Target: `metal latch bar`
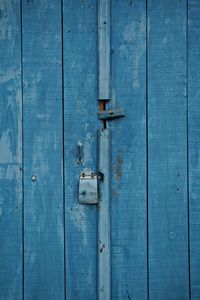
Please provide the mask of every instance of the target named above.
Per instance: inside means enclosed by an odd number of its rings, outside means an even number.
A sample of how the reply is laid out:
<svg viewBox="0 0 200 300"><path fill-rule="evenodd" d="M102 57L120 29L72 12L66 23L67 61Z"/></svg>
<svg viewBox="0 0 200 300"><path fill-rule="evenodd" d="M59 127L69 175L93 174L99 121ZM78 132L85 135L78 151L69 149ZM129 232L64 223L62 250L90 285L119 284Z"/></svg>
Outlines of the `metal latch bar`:
<svg viewBox="0 0 200 300"><path fill-rule="evenodd" d="M101 100L109 100L110 98L110 31L111 33L110 24L110 0L99 0L98 3L98 99Z"/></svg>
<svg viewBox="0 0 200 300"><path fill-rule="evenodd" d="M98 113L98 116L100 120L110 120L118 118L125 117L125 114L124 109L108 109L110 110L105 110Z"/></svg>
<svg viewBox="0 0 200 300"><path fill-rule="evenodd" d="M109 129L105 128L98 131L98 171L100 174L104 174L104 180L101 182L99 182L99 186L98 219L98 300L111 300L111 280L110 243L110 212L111 190L111 134Z"/></svg>

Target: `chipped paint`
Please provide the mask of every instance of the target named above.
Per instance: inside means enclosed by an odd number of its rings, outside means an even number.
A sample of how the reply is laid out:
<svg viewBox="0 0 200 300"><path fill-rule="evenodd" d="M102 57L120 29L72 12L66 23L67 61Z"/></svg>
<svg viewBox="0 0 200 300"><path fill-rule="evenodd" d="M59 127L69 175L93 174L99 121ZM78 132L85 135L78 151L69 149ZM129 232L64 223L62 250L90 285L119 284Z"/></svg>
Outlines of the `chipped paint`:
<svg viewBox="0 0 200 300"><path fill-rule="evenodd" d="M100 253L103 253L103 251L106 246L105 246L105 244L102 244L102 242L100 241L100 245L101 246L99 251ZM101 244L102 244L102 245Z"/></svg>
<svg viewBox="0 0 200 300"><path fill-rule="evenodd" d="M73 222L73 224L76 228L80 232L82 237L84 247L85 246L87 246L88 234L87 225L87 217L86 213L87 207L83 205L75 204L74 205L71 209L72 214L71 212L69 215L70 218Z"/></svg>
<svg viewBox="0 0 200 300"><path fill-rule="evenodd" d="M8 162L12 162L13 160L12 139L11 141L11 130L9 129L5 130L4 130L1 135L0 144L1 154L0 159L0 163Z"/></svg>
<svg viewBox="0 0 200 300"><path fill-rule="evenodd" d="M21 74L21 71L17 69L18 70L14 69L10 69L3 71L2 69L0 72L0 84L3 84L8 82L12 80L17 80L15 79L20 78Z"/></svg>

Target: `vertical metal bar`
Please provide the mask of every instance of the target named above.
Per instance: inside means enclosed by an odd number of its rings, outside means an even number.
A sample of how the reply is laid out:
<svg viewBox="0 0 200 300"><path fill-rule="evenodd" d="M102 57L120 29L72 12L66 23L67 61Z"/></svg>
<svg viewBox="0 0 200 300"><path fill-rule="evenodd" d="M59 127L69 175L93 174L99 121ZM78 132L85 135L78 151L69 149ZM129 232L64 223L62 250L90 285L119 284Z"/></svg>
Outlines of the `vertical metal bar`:
<svg viewBox="0 0 200 300"><path fill-rule="evenodd" d="M99 187L98 220L98 300L107 300L111 299L111 277L110 254L110 182L111 174L110 170L111 154L111 137L110 130L107 128L98 131L98 172L103 175L99 183Z"/></svg>
<svg viewBox="0 0 200 300"><path fill-rule="evenodd" d="M98 131L98 170L103 176L99 183L98 222L98 300L107 300L111 299L111 281L110 252L110 176L110 166L111 146L110 142L111 138L109 129L105 128ZM110 100L110 0L98 0L98 100Z"/></svg>
<svg viewBox="0 0 200 300"><path fill-rule="evenodd" d="M98 99L101 100L109 100L110 98L110 0L99 0L98 3L98 73L98 84L99 82L98 89Z"/></svg>

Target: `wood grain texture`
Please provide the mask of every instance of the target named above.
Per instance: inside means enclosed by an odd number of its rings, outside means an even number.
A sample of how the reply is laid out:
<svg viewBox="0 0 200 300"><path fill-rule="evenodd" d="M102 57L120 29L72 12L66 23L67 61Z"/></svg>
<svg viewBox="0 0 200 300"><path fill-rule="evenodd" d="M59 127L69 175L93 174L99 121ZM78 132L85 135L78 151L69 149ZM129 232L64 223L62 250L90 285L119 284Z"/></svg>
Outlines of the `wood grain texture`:
<svg viewBox="0 0 200 300"><path fill-rule="evenodd" d="M0 245L0 300L20 300L22 296L22 204L22 104L21 81L21 45L20 22L20 2L17 0L2 0L0 3L0 96Z"/></svg>
<svg viewBox="0 0 200 300"><path fill-rule="evenodd" d="M64 235L63 212L63 168L62 113L62 58L61 35L61 3L55 0L51 1L24 1L22 10L23 16L23 64L24 104L24 229L24 296L26 300L47 300L64 299Z"/></svg>
<svg viewBox="0 0 200 300"><path fill-rule="evenodd" d="M65 133L65 195L66 219L66 262L67 278L66 282L67 298L71 300L82 299L95 300L97 296L97 209L97 205L82 205L78 204L78 184L80 172L85 168L89 168L96 172L97 129L100 124L98 120L97 79L97 2L93 0L84 1L64 0L64 83L65 87L64 91ZM83 164L77 164L78 156L77 146L80 141L83 145Z"/></svg>
<svg viewBox="0 0 200 300"><path fill-rule="evenodd" d="M111 226L112 292L112 299L147 299L147 232L146 227L147 223L146 180L146 1L122 1L112 0L112 19L111 23L112 49L112 101L110 106L118 108L120 107L124 108L126 114L125 118L112 121L107 125L111 128L112 136L112 175Z"/></svg>
<svg viewBox="0 0 200 300"><path fill-rule="evenodd" d="M185 0L177 1L170 0L168 1L158 0L155 5L154 1L150 0L148 2L148 116L149 122L148 127L149 134L148 139L149 149L148 154L149 162L148 166L149 174L148 178L149 192L149 289L150 299L188 299L189 295L188 260L188 215L187 207L188 203L187 194L187 120L186 63L186 19L187 13Z"/></svg>
<svg viewBox="0 0 200 300"><path fill-rule="evenodd" d="M97 206L77 204L79 173L85 169L97 170L97 130L103 126L98 116L98 1L88 0L50 0L0 0L0 240L0 300L22 300L24 292L24 300L92 300L97 299L97 265L98 259ZM200 0L129 0L125 1L111 0L111 99L107 108L125 108L126 118L109 121L108 127L112 135L111 232L111 281L112 299L157 300L200 299L200 244L199 240L200 222L199 186L200 121L199 87L200 83ZM83 143L83 161L79 164L77 144ZM103 93L108 95L109 81ZM24 197L24 221L23 216L23 193ZM191 299L189 282L191 278ZM22 25L20 12L22 7Z"/></svg>
<svg viewBox="0 0 200 300"><path fill-rule="evenodd" d="M200 270L200 242L199 238L200 226L200 204L199 200L200 192L200 187L199 183L200 177L200 105L199 97L200 93L200 79L199 75L200 69L200 28L200 2L196 0L189 0L188 5L188 118L188 130L189 152L189 184L190 206L190 243L191 265L191 293L192 299L200 299L200 278L199 274Z"/></svg>

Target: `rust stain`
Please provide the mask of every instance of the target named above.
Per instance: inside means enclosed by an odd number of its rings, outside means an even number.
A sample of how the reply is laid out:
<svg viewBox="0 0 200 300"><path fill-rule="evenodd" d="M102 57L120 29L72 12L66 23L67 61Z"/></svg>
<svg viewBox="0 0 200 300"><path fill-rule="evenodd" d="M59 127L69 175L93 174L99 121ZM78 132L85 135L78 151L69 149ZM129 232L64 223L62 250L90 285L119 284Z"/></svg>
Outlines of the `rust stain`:
<svg viewBox="0 0 200 300"><path fill-rule="evenodd" d="M99 112L101 112L105 110L106 110L106 100L99 100ZM101 120L103 127L104 128L106 128L106 120Z"/></svg>
<svg viewBox="0 0 200 300"><path fill-rule="evenodd" d="M113 188L112 192L112 196L115 198L119 198L120 194L115 190Z"/></svg>
<svg viewBox="0 0 200 300"><path fill-rule="evenodd" d="M116 180L120 180L122 176L122 167L121 169L123 161L123 157L121 156L117 156L116 161L114 165L114 172L115 178Z"/></svg>

